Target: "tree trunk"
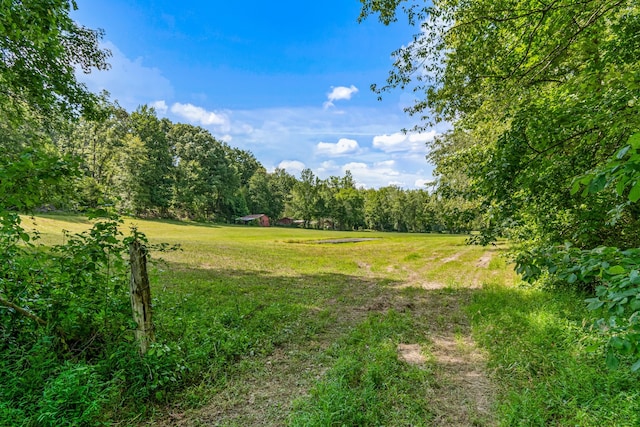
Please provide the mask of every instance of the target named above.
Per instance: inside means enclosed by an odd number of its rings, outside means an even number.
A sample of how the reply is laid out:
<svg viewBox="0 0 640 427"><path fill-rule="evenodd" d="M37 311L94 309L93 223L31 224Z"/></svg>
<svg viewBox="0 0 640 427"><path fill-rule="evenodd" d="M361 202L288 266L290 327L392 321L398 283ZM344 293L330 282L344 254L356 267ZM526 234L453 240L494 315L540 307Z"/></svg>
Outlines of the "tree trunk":
<svg viewBox="0 0 640 427"><path fill-rule="evenodd" d="M155 340L155 335L154 326L152 322L151 298L150 287L146 264L146 249L137 238L131 242L129 250L130 254L131 275L130 286L130 293L133 318L137 325L135 336L140 348L140 354L144 355Z"/></svg>

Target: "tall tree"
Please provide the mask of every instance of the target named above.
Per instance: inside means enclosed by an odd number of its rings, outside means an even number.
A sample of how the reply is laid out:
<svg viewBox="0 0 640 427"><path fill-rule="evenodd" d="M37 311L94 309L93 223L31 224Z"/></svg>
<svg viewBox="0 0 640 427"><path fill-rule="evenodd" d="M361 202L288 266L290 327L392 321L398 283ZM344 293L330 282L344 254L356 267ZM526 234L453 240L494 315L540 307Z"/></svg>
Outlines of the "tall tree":
<svg viewBox="0 0 640 427"><path fill-rule="evenodd" d="M95 113L98 108L98 96L91 93L75 78L76 67L80 67L84 72L90 72L92 68L106 69L109 52L98 47L102 33L80 26L69 17L70 9L76 7L76 3L63 0L37 1L1 0L0 5L0 124L2 128L3 155L0 164L0 174L4 193L0 202L0 216L4 208L19 205L23 208L45 201L52 195L43 184L37 189L39 182L58 186L65 183L64 175L73 175L75 168L70 160L62 158L51 140L51 130L71 116L81 113ZM19 199L30 202L23 205Z"/></svg>
<svg viewBox="0 0 640 427"><path fill-rule="evenodd" d="M127 132L127 112L116 104L109 103L106 99L101 99L100 106L102 111L100 120L93 120L84 117L68 123L69 132L61 132L56 135L56 145L63 154L77 158L80 162L80 167L84 175L77 183L77 201L81 206L94 208L98 205L107 203L113 204L118 195L118 188L117 181L123 172L121 167L123 140Z"/></svg>
<svg viewBox="0 0 640 427"><path fill-rule="evenodd" d="M233 165L234 164L238 172L240 186L246 187L249 183L249 181L256 172L265 169L250 151L232 147L225 145L225 149L227 152L227 156Z"/></svg>
<svg viewBox="0 0 640 427"><path fill-rule="evenodd" d="M350 171L346 170L344 176L337 179L337 187L333 196L335 200L333 204L335 207L332 216L338 223L339 229L353 229L364 225L364 198L361 193L356 189L355 182Z"/></svg>
<svg viewBox="0 0 640 427"><path fill-rule="evenodd" d="M216 140L206 129L186 124L175 124L167 137L175 150L176 173L175 177L173 201L175 206L185 211L194 213L197 217L204 218L214 215L227 219L233 215L232 207L235 195L239 186L239 179L237 171L225 154L226 150L221 142Z"/></svg>
<svg viewBox="0 0 640 427"><path fill-rule="evenodd" d="M304 222L304 227L307 228L310 224L311 220L315 217L317 198L317 193L315 183L315 176L311 170L307 168L301 172L301 180L296 183L292 190L292 198L290 204L290 208L294 216L301 218Z"/></svg>
<svg viewBox="0 0 640 427"><path fill-rule="evenodd" d="M140 139L144 145L147 158L146 167L138 169L135 179L139 181L139 188L145 191L141 193L132 193L133 198L130 202L137 214L157 212L161 215L166 215L171 203L173 176L173 165L174 159L173 150L168 138L168 134L172 128L170 120L158 118L154 109L145 105L140 107L129 116L129 124L132 134Z"/></svg>
<svg viewBox="0 0 640 427"><path fill-rule="evenodd" d="M107 69L110 52L99 48L98 43L103 35L102 31L89 29L78 24L69 15L70 11L77 8L76 2L67 0L1 0L0 5L0 95L0 109L14 120L18 120L30 109L46 116L54 117L61 112L67 115L95 113L98 97L87 90L86 86L76 80L76 68L88 73L93 69Z"/></svg>
<svg viewBox="0 0 640 427"><path fill-rule="evenodd" d="M572 197L569 191L573 178L606 162L640 127L639 107L635 100L640 96L640 84L636 77L640 66L637 60L640 46L636 36L640 27L640 8L632 0L579 2L567 0L536 4L524 1L436 1L430 6L421 2L392 0L381 2L363 0L363 16L377 12L385 24L396 19L396 8L402 5L410 20L421 25L421 31L411 45L397 50L395 67L381 91L410 86L424 95L408 112L453 122L453 135L438 142L434 148L447 155L436 160L441 171L450 170L446 178L454 178L453 169L461 171L458 176L467 181L493 219L484 223L501 226L511 224L511 235L526 240L532 237L552 244L568 240L582 247L609 244L635 245L630 230L638 225L634 206L625 207L627 221L605 226L609 211L617 204L615 191L601 193L585 206L579 197Z"/></svg>
<svg viewBox="0 0 640 427"><path fill-rule="evenodd" d="M262 168L255 172L249 181L249 210L253 213L263 213L273 220L278 220L284 210L285 196L278 187L273 175L268 173Z"/></svg>
<svg viewBox="0 0 640 427"><path fill-rule="evenodd" d="M389 191L389 187L384 187L377 190L375 189L368 189L365 193L364 212L365 220L367 227L374 230L385 231L391 231L393 228L390 209L390 204L388 196Z"/></svg>

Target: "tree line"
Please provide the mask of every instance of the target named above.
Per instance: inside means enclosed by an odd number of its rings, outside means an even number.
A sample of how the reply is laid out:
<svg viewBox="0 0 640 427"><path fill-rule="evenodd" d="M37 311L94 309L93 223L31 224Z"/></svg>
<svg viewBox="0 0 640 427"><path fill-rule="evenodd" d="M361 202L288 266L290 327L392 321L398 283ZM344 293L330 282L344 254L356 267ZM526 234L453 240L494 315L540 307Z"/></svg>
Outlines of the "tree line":
<svg viewBox="0 0 640 427"><path fill-rule="evenodd" d="M235 218L252 213L266 214L274 222L283 217L298 219L303 227L326 228L343 230L368 229L384 231L415 232L445 231L457 233L469 232L476 225L476 210L459 200L455 201L424 189L408 190L393 185L377 189L359 189L351 173L322 179L308 169L303 170L299 179L279 167L270 173L250 151L239 149L217 139L205 128L159 118L153 108L144 105L130 113L111 101L103 94L99 103L100 118L96 119L84 117L66 121L61 116L55 129L49 131L38 122L26 122L12 133L6 124L7 134L14 136L6 140L19 156L31 150L38 150L40 158L45 151L49 160L65 165L66 180L58 181L56 188L42 187L40 201L46 208L73 211L110 207L118 212L140 217L184 218L232 223Z"/></svg>

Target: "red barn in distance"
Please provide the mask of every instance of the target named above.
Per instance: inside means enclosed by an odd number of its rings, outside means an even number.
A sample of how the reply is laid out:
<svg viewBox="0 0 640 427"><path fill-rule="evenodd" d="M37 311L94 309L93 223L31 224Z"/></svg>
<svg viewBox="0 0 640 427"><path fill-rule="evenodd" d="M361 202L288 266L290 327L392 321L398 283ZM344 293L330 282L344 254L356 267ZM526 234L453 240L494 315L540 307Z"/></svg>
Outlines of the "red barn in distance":
<svg viewBox="0 0 640 427"><path fill-rule="evenodd" d="M292 218L284 217L277 221L276 225L289 226L293 225L294 221Z"/></svg>
<svg viewBox="0 0 640 427"><path fill-rule="evenodd" d="M264 214L254 214L236 218L235 222L241 223L246 225L254 223L260 226L266 227L270 226L269 222L269 218Z"/></svg>

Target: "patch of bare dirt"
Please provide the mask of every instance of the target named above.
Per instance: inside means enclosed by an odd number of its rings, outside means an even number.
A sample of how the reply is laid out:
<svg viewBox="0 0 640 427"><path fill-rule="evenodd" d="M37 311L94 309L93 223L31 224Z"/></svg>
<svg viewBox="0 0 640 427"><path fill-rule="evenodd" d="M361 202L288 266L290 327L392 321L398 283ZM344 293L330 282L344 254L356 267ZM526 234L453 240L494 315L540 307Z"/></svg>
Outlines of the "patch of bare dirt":
<svg viewBox="0 0 640 427"><path fill-rule="evenodd" d="M412 288L419 288L427 290L445 289L447 285L441 282L431 281L409 280L399 284L393 287L396 289Z"/></svg>
<svg viewBox="0 0 640 427"><path fill-rule="evenodd" d="M486 268L488 267L493 256L494 255L490 252L485 252L481 257L476 264L476 267L481 268Z"/></svg>
<svg viewBox="0 0 640 427"><path fill-rule="evenodd" d="M432 336L433 346L431 350L436 364L436 376L441 387L432 396L437 415L433 425L452 426L485 425L492 425L491 411L494 394L494 389L484 370L485 360L483 354L478 350L470 336L455 337L450 335Z"/></svg>
<svg viewBox="0 0 640 427"><path fill-rule="evenodd" d="M371 265L365 262L359 261L357 261L357 264L359 268L364 270L368 272L371 272Z"/></svg>
<svg viewBox="0 0 640 427"><path fill-rule="evenodd" d="M419 366L424 366L426 362L426 359L422 353L422 347L418 344L406 344L402 343L398 345L398 354L400 359L409 364Z"/></svg>
<svg viewBox="0 0 640 427"><path fill-rule="evenodd" d="M458 252L449 257L442 259L442 263L446 263L458 260L461 254L462 253Z"/></svg>
<svg viewBox="0 0 640 427"><path fill-rule="evenodd" d="M411 271L406 281L397 284L393 286L395 289L414 288L421 288L427 290L443 289L448 286L442 282L423 280L424 273L419 271ZM408 271L404 267L403 270Z"/></svg>
<svg viewBox="0 0 640 427"><path fill-rule="evenodd" d="M401 297L393 297L387 294L374 298L363 306L355 309L356 312L361 311L369 312L374 311L385 313L391 310L402 313L412 310L414 306L413 302L410 299Z"/></svg>
<svg viewBox="0 0 640 427"><path fill-rule="evenodd" d="M463 308L469 301L474 291L472 288L462 288L453 293L436 290L430 292L416 304L416 311L425 319L430 333L429 337L432 343L430 350L434 371L436 387L427 391L428 398L432 403L432 409L435 415L432 425L452 427L481 426L489 427L497 424L491 411L495 396L495 390L485 370L485 355L476 345L472 337L467 316Z"/></svg>
<svg viewBox="0 0 640 427"><path fill-rule="evenodd" d="M447 263L459 260L461 256L465 255L467 253L473 249L469 246L464 247L464 248L453 254L448 257L442 259L441 262L443 263Z"/></svg>

